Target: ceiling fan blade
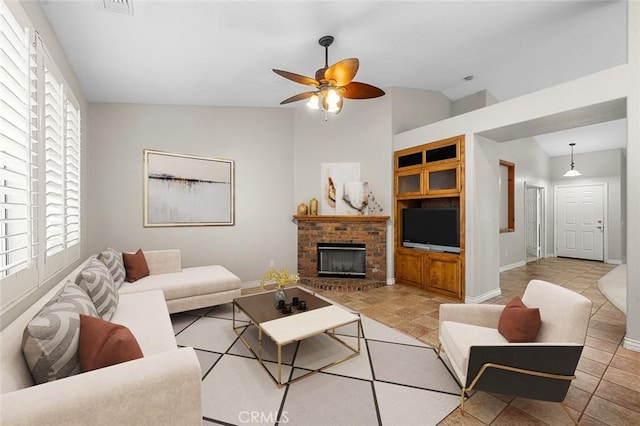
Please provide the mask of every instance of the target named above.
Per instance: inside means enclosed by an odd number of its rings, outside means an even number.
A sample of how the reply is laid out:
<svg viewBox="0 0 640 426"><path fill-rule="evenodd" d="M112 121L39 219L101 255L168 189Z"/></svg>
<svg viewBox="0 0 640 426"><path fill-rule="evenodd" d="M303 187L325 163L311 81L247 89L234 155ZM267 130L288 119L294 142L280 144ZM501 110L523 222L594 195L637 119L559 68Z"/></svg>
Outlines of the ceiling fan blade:
<svg viewBox="0 0 640 426"><path fill-rule="evenodd" d="M353 99L367 99L379 97L384 95L386 93L384 91L374 86L364 83L356 82L352 82L339 89L341 94L344 98Z"/></svg>
<svg viewBox="0 0 640 426"><path fill-rule="evenodd" d="M326 69L324 74L326 81L335 86L345 86L350 83L357 73L359 65L359 60L356 58L349 58L336 63Z"/></svg>
<svg viewBox="0 0 640 426"><path fill-rule="evenodd" d="M305 92L297 94L280 102L281 105L290 103L306 99L317 93L318 92L312 91L308 91L310 92Z"/></svg>
<svg viewBox="0 0 640 426"><path fill-rule="evenodd" d="M306 85L310 85L315 87L319 86L319 82L312 78L301 75L286 71L277 69L272 69L273 72L285 78L300 84Z"/></svg>

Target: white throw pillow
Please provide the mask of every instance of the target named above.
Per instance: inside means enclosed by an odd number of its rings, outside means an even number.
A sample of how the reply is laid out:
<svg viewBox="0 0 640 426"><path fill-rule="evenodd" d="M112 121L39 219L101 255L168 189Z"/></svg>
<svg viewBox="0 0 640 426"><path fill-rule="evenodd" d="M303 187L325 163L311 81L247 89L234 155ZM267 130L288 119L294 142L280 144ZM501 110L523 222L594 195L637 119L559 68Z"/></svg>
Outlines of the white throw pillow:
<svg viewBox="0 0 640 426"><path fill-rule="evenodd" d="M24 355L36 385L80 373L80 366L78 356L78 351L80 328L79 314L98 317L98 313L91 299L80 287L69 281L64 286L34 317L24 330L22 345Z"/></svg>
<svg viewBox="0 0 640 426"><path fill-rule="evenodd" d="M76 277L76 284L86 292L93 302L98 313L102 319L109 321L115 312L119 299L119 295L111 274L105 264L93 257L89 263Z"/></svg>

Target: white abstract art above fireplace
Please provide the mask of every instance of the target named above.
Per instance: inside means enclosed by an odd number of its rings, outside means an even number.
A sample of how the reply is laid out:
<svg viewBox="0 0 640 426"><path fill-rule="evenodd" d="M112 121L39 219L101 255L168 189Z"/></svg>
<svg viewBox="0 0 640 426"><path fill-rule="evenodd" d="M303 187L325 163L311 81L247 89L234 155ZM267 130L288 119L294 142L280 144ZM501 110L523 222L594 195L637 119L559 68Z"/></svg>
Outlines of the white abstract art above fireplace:
<svg viewBox="0 0 640 426"><path fill-rule="evenodd" d="M326 215L361 215L367 213L368 193L367 183L360 180L360 163L321 163L321 194L319 214Z"/></svg>

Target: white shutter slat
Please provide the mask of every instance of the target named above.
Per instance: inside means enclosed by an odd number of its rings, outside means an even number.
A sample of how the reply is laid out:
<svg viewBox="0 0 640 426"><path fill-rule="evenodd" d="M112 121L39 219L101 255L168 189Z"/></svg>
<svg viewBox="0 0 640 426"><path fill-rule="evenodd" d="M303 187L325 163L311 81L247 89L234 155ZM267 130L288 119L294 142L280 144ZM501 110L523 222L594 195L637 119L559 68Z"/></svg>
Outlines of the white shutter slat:
<svg viewBox="0 0 640 426"><path fill-rule="evenodd" d="M28 61L28 59L22 56L22 52L28 48L20 41L15 44L12 42L17 41L17 37L7 37L7 33L3 32L0 38L0 49L2 52L3 59L3 63L11 63L19 69L22 65Z"/></svg>
<svg viewBox="0 0 640 426"><path fill-rule="evenodd" d="M7 197L11 197L14 202L20 202L24 200L25 204L28 199L28 195L23 187L14 187L7 185L3 186L3 190Z"/></svg>
<svg viewBox="0 0 640 426"><path fill-rule="evenodd" d="M20 45L24 46L26 42L24 33L24 29L19 25L13 16L8 9L8 7L2 2L0 5L0 18L2 21L3 35L8 38L14 40L13 42L16 46Z"/></svg>
<svg viewBox="0 0 640 426"><path fill-rule="evenodd" d="M14 126L7 123L3 118L2 123L7 125L0 126L4 129L0 134L0 141L2 142L0 152L10 152L14 154L14 156L27 159L28 144L23 144L21 141L27 137L26 132L20 130Z"/></svg>
<svg viewBox="0 0 640 426"><path fill-rule="evenodd" d="M5 105L4 100L0 106L0 111L2 114L2 121L14 127L20 131L20 132L25 133L28 131L28 122L25 115L21 114L13 108L10 108L6 103Z"/></svg>
<svg viewBox="0 0 640 426"><path fill-rule="evenodd" d="M8 165L0 170L0 180L8 181L2 186L7 185L16 184L16 181L21 182L24 186L24 182L28 181L28 176L27 171L12 168Z"/></svg>
<svg viewBox="0 0 640 426"><path fill-rule="evenodd" d="M12 109L21 116L26 117L28 116L28 107L26 100L25 94L28 93L15 79L15 77L3 67L0 69L0 76L2 83L3 94L2 99L7 108Z"/></svg>
<svg viewBox="0 0 640 426"><path fill-rule="evenodd" d="M3 149L0 153L0 161L3 166L10 169L20 171L26 175L28 171L28 163L24 160L28 158L28 154L26 149L13 141L8 141L5 137L1 138L3 142Z"/></svg>

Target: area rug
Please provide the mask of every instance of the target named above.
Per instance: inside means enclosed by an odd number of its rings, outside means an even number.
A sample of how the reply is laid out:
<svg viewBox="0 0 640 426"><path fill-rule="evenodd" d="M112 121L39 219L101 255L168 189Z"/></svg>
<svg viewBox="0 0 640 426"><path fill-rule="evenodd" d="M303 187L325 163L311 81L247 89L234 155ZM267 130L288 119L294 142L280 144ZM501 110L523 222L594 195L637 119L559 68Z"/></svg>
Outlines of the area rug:
<svg viewBox="0 0 640 426"><path fill-rule="evenodd" d="M435 425L459 406L461 388L432 348L400 332L362 315L361 355L279 389L253 355L236 336L232 329L232 304L171 315L178 345L194 347L202 368L202 396L203 424L244 425L396 425ZM283 347L283 377L296 377L349 354L348 350L325 334ZM270 371L276 374L276 346L264 339L263 356ZM335 330L351 346L356 346L357 328L352 324ZM257 347L257 333L252 326L243 335L253 348ZM247 321L247 317L237 314L236 319Z"/></svg>
<svg viewBox="0 0 640 426"><path fill-rule="evenodd" d="M602 277L597 282L598 289L612 304L622 312L626 314L627 277L626 268L626 263L618 266Z"/></svg>

